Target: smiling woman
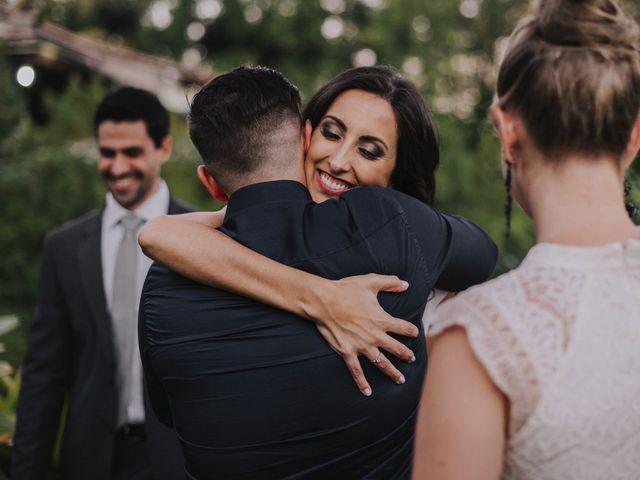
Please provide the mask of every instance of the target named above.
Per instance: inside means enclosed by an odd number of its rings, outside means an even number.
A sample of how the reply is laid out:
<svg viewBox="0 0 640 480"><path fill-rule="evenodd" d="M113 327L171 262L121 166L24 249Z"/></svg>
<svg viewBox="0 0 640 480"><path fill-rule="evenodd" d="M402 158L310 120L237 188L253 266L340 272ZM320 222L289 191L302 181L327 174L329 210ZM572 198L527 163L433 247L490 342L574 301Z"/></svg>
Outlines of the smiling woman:
<svg viewBox="0 0 640 480"><path fill-rule="evenodd" d="M435 174L439 161L439 148L433 119L422 97L413 84L389 67L377 66L350 69L340 74L322 87L310 100L303 113L303 118L307 123L306 132L313 131L307 155L305 168L308 187L316 201L334 197L351 186L374 185L390 187L419 199L428 204L433 204L435 193Z"/></svg>
<svg viewBox="0 0 640 480"><path fill-rule="evenodd" d="M308 187L313 197L317 201L337 196L351 188L362 185L389 186L392 173L396 163L397 140L398 136L393 109L387 101L371 93L361 90L348 90L336 98L317 128L313 132L306 158L305 169ZM307 129L312 128L309 122Z"/></svg>

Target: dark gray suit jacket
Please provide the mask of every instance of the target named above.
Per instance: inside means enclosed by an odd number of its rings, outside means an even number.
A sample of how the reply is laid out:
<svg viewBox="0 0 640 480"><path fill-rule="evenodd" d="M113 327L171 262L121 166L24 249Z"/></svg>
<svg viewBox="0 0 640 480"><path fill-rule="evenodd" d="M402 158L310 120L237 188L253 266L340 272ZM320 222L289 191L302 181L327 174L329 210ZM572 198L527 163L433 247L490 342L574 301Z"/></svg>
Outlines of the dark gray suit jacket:
<svg viewBox="0 0 640 480"><path fill-rule="evenodd" d="M116 407L115 364L111 322L104 293L101 260L101 226L103 209L97 209L50 231L45 240L36 308L29 334L27 352L22 368L22 383L18 405L17 421L12 458L12 480L45 479L50 464L65 398L68 402L61 455L61 473L64 480L110 480L115 437ZM183 459L175 433L159 423L148 403L145 391L147 444L156 480L184 478ZM168 214L184 213L191 209L171 198Z"/></svg>

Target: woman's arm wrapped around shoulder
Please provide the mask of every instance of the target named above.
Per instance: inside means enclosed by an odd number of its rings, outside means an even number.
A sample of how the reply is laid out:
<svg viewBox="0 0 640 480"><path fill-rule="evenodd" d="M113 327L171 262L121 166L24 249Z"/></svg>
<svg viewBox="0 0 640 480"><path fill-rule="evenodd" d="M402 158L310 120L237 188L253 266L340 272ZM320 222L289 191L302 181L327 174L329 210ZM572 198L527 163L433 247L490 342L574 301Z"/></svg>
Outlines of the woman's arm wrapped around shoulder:
<svg viewBox="0 0 640 480"><path fill-rule="evenodd" d="M359 359L360 354L372 361L381 357L381 361L373 362L381 371L397 383L404 383L404 377L387 358L378 354L381 349L409 363L416 358L410 349L392 337L390 333L412 337L418 336L418 330L413 324L393 317L383 310L377 302L378 291L403 292L409 285L394 276L366 275L333 281L280 264L245 247L215 229L222 224L224 214L218 213L197 212L189 214L159 217L146 223L139 236L140 244L146 254L180 274L205 284L230 291L296 314L313 321L332 348L342 356L362 394L371 395L371 387L364 376Z"/></svg>

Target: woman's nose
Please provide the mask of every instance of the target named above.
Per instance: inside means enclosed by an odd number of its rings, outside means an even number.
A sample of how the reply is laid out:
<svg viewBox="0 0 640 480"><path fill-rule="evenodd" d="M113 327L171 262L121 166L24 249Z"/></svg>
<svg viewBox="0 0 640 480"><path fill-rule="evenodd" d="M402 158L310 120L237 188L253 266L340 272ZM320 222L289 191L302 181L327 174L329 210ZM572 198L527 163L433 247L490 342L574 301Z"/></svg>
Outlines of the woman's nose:
<svg viewBox="0 0 640 480"><path fill-rule="evenodd" d="M350 166L350 161L348 152L344 149L340 149L332 155L329 160L329 165L330 173L334 174L343 173L349 170Z"/></svg>

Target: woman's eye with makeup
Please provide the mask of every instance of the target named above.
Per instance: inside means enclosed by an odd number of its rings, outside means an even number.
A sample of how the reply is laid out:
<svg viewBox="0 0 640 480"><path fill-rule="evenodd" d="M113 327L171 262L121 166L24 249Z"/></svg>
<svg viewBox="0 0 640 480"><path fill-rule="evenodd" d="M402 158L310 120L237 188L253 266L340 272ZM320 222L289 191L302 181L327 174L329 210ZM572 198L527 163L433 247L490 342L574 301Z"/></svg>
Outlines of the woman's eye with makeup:
<svg viewBox="0 0 640 480"><path fill-rule="evenodd" d="M321 125L321 132L324 137L331 140L336 140L340 139L340 133L338 129L333 125L326 123Z"/></svg>
<svg viewBox="0 0 640 480"><path fill-rule="evenodd" d="M376 160L383 156L383 151L379 148L374 146L370 147L366 147L361 146L359 149L360 153L366 158L370 160Z"/></svg>

